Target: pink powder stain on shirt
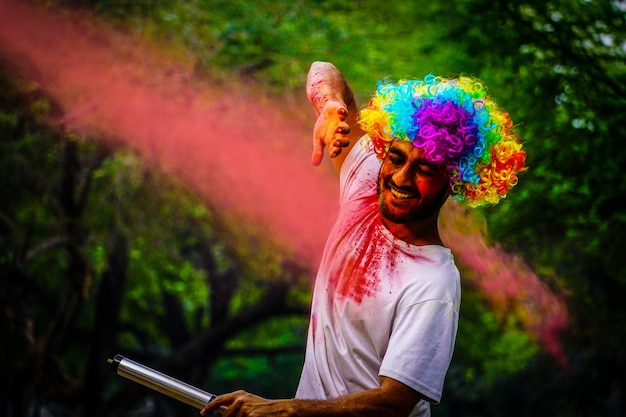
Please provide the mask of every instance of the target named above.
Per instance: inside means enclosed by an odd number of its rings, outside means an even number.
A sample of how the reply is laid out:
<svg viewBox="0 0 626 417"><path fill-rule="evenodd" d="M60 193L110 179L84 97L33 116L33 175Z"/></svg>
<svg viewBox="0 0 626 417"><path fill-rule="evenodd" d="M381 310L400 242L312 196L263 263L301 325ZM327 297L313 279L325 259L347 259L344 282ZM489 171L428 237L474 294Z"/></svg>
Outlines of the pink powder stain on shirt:
<svg viewBox="0 0 626 417"><path fill-rule="evenodd" d="M336 291L339 296L352 298L357 304L361 304L364 297L371 296L375 294L380 288L379 276L372 273L375 268L369 269L372 264L380 264L380 259L378 254L373 258L360 257L358 253L350 257L345 267L342 272L342 276L338 280L338 284ZM369 262L364 263L367 259Z"/></svg>
<svg viewBox="0 0 626 417"><path fill-rule="evenodd" d="M357 211L370 213L367 217L371 218L364 223L368 226L358 230L353 230L347 233L360 234L354 247L341 249L348 252L345 257L345 264L342 269L337 270L330 279L330 285L335 288L336 295L341 298L350 298L360 305L365 297L373 296L381 290L381 279L390 279L394 277L381 275L381 270L393 270L397 256L397 248L393 245L389 251L389 243L381 231L382 225L376 195L362 201Z"/></svg>

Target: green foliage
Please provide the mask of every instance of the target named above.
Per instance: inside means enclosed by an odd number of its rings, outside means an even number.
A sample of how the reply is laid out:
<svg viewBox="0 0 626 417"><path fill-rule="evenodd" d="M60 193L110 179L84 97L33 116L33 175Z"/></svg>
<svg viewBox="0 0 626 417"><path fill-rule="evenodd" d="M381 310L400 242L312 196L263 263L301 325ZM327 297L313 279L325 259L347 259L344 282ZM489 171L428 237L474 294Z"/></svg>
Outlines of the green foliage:
<svg viewBox="0 0 626 417"><path fill-rule="evenodd" d="M486 212L493 237L524 253L538 271L546 271L546 280L552 285L565 285L570 292L571 333L568 338L570 360L580 378L597 378L596 395L601 399L607 391L624 392L624 382L617 382L613 376L616 368L623 369L625 360L619 352L625 341L620 325L626 312L619 304L626 293L625 271L621 259L625 213L623 204L618 201L626 191L619 168L626 158L626 151L618 143L623 142L625 133L620 121L626 105L624 75L626 27L624 11L611 6L618 2L579 1L527 1L521 4L468 1L475 11L484 6L489 12L464 14L457 19L448 15L445 21L455 40L462 39L472 48L472 58L483 65L482 77L499 91L498 97L508 98L506 105L514 120L520 122L519 130L529 156L529 169L505 203ZM603 415L604 406L614 411L620 405L607 400L595 412L582 407L577 412ZM498 33L496 43L473 31L479 26L483 34ZM491 13L500 18L488 19Z"/></svg>
<svg viewBox="0 0 626 417"><path fill-rule="evenodd" d="M511 317L503 320L487 308L480 294L465 288L457 349L447 382L443 404L433 409L437 415L618 415L624 397L624 310L621 301L626 294L626 271L621 259L626 212L620 200L626 189L619 172L626 158L623 129L626 25L622 1L534 0L515 2L468 0L440 2L250 1L187 0L182 1L62 0L61 4L85 6L143 33L145 37L183 50L195 63L196 75L256 81L274 93L302 94L303 79L312 60L329 60L339 66L363 103L377 80L389 75L395 77L466 73L479 76L516 123L528 154L529 169L504 203L484 211L492 238L522 254L551 286L568 288L572 326L565 338L570 368L567 372L555 365ZM115 233L128 237L129 274L121 316L126 326L119 336L119 347L162 354L173 350L177 339L166 333L166 293L179 300L184 313L181 328L189 333L214 324L208 311L226 298L229 315L239 313L264 299L268 282L281 282L289 262L254 231L245 234L226 219L217 220L201 201L181 184L154 172L132 153L104 150L43 124L48 114L60 111L35 87L22 80L16 89L3 78L0 116L2 172L17 173L0 177L2 191L0 268L17 282L23 277L38 277L32 287L16 285L1 293L6 311L17 311L18 304L6 301L8 296L29 301L32 316L54 316L59 297L59 279L77 265L70 251L42 249L69 224L58 197L64 148L58 144L77 144L82 160L96 164L89 204L79 223L88 232L79 243L89 262L89 277L81 286L89 307L110 265ZM305 319L274 320L230 336L227 348L234 352L217 362L209 379L211 387L224 390L245 387L269 395L289 396L297 377L301 359L295 346L304 341ZM309 302L307 270L290 274L290 303L300 305ZM21 321L7 324L10 342L2 352L18 353ZM79 326L87 333L97 317L87 307ZM87 349L72 347L72 367L79 368ZM237 276L231 288L220 288L214 277ZM295 349L267 356L266 351L287 346ZM20 267L28 250L37 254ZM41 332L48 322L36 322L35 327ZM212 267L202 264L204 258L212 258Z"/></svg>
<svg viewBox="0 0 626 417"><path fill-rule="evenodd" d="M104 15L114 17L120 19L131 19L135 17L145 17L153 14L162 8L168 8L174 6L177 2L174 0L134 0L130 1L124 0L58 0L57 3L69 6L81 6L91 8Z"/></svg>
<svg viewBox="0 0 626 417"><path fill-rule="evenodd" d="M451 379L451 384L462 383L464 389L459 389L459 393L473 399L479 398L486 391L492 390L499 379L512 375L525 369L533 358L540 350L530 334L524 330L515 315L510 315L500 318L488 307L484 295L467 285L464 290L460 324L457 337L460 347L455 354L455 364L452 368L463 374L460 380Z"/></svg>
<svg viewBox="0 0 626 417"><path fill-rule="evenodd" d="M281 286L269 303L271 307L239 320L235 315L255 304L262 306L271 293L263 280L269 277L278 285L284 276L269 245L263 248L244 238L242 227L227 226L211 213L208 205L178 179L158 172L128 149L111 149L92 141L56 129L47 123L56 107L33 85L15 83L3 77L1 81L0 126L4 139L0 144L0 164L14 175L1 177L0 248L2 339L12 341L1 346L0 353L15 357L0 381L6 400L19 416L24 406L43 400L48 411L65 415L63 394L73 398L73 407L98 407L102 375L97 364L120 351L146 357L162 357L187 344L209 343L218 349L240 331L273 314L302 317L299 322L288 326L303 328L306 324L302 309L287 310L280 298ZM231 335L215 341L202 335L232 318L220 305L229 306L241 328L233 328ZM270 348L286 344L302 349L302 330L287 338L280 333ZM301 273L288 278L295 290L297 283L305 284ZM237 237L238 252L234 250L222 236ZM205 364L217 358L199 351ZM89 395L73 397L76 389L85 390ZM143 398L128 391L130 402ZM247 255L246 263L237 257ZM18 377L25 383L12 383Z"/></svg>
<svg viewBox="0 0 626 417"><path fill-rule="evenodd" d="M218 387L225 392L242 389L264 396L288 398L293 396L299 379L304 354L303 341L306 337L306 332L308 321L307 317L294 317L292 318L277 318L269 321L255 328L243 332L235 339L229 342L228 347L229 355L218 361L207 385L213 387Z"/></svg>

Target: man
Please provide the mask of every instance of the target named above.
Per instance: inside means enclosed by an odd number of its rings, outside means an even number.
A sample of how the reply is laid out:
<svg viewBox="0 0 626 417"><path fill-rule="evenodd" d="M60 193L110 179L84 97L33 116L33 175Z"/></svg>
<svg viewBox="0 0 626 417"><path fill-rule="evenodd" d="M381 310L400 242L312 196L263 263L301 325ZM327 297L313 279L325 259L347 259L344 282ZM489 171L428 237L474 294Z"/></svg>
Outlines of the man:
<svg viewBox="0 0 626 417"><path fill-rule="evenodd" d="M479 81L466 77L450 80L429 76L424 79L380 83L368 106L358 112L352 91L339 71L330 63L312 63L307 79L307 94L318 117L315 125L312 164L319 165L326 147L340 176L340 213L327 242L315 284L305 362L295 399L269 400L241 391L220 396L206 406L202 413L221 409L225 416L430 416L430 403L440 402L444 378L451 360L456 335L460 302L460 277L452 256L440 238L437 223L440 208L450 196L469 206L497 203L517 181L517 173L524 169L525 156L518 138L511 133L512 123L487 95Z"/></svg>

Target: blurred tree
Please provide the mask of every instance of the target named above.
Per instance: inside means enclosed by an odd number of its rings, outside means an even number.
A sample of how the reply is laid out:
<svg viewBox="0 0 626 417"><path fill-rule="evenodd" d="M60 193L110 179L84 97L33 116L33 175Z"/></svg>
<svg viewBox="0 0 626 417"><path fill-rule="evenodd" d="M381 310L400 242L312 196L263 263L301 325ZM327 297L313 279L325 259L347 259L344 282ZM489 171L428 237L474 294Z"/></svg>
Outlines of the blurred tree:
<svg viewBox="0 0 626 417"><path fill-rule="evenodd" d="M159 173L128 150L103 146L74 136L55 123L62 111L35 86L19 79L18 85L3 76L0 80L3 93L0 102L0 165L11 174L1 176L0 238L0 310L2 319L0 353L8 359L1 379L0 410L7 416L38 415L126 415L132 410L150 404L173 415L195 415L197 411L108 374L105 360L119 352L202 387L213 363L230 348L239 333L261 326L265 333L262 340L244 345L258 353L293 352L300 362L308 306L306 301L309 285L308 271L276 256L266 242L252 240L235 227L235 223L217 215L180 181ZM301 330L286 339L280 322L287 320Z"/></svg>
<svg viewBox="0 0 626 417"><path fill-rule="evenodd" d="M523 254L551 286L568 288L572 326L566 337L569 369L562 369L539 351L514 320L494 316L479 293L466 286L457 349L442 405L433 409L435 415L481 415L621 416L624 396L623 319L626 272L620 260L626 214L619 200L626 190L620 174L626 151L618 145L623 141L625 27L624 1L600 0L401 2L278 1L164 0L156 2L61 0L62 4L86 6L131 26L149 37L183 45L195 58L198 75L235 73L281 91L301 93L304 76L311 60L331 60L339 65L364 103L376 80L386 76L469 73L481 77L518 126L528 152L530 168L512 194L499 206L483 211L494 239ZM20 94L3 87L2 136L15 139L2 142L1 165L17 175L2 177L2 269L14 275L0 287L7 332L14 338L0 349L22 353L23 342L46 333L37 331L17 337L37 322L28 317L54 316L58 335L73 315L56 315L59 283L83 283L93 296L124 286L117 343L148 362L175 371L187 367L178 361L192 360L202 342L194 343L201 327L208 332L215 317L227 317L261 301L264 291L285 291L284 287L249 278L246 258L230 250L243 247L224 237L215 215L175 185L171 194L189 201L181 206L165 198L155 205L148 184L165 181L131 155L99 149L37 122L55 106L32 89ZM211 374L211 381L233 388L270 367L261 360L227 355L215 365L221 375L197 368L192 382ZM203 363L212 364L217 351L226 347L238 355L254 341L264 339L286 347L299 338L265 336L270 323L229 342L202 336L218 345L201 353ZM109 331L110 317L84 314L78 336ZM8 381L31 381L33 363L23 358L3 380L9 392L16 389ZM113 393L123 383L107 388L107 396L127 409L146 393L139 390ZM85 351L59 362L82 376ZM293 274L280 268L284 260L260 257L279 267L269 274L280 282ZM98 201L98 216L86 214L80 191ZM81 285L67 288L67 305L86 306L75 293ZM146 206L163 208L151 223L144 214ZM298 333L305 327L290 321L277 324ZM76 250L59 250L69 235ZM64 148L68 165L65 181L61 178ZM179 218L183 229L158 219ZM305 305L306 291L297 292L297 305ZM119 281L106 290L104 285L114 274ZM45 271L48 279L34 280L35 272ZM273 349L270 342L251 353ZM235 282L239 291L219 283ZM128 262L126 279L120 272ZM41 172L51 165L60 169ZM31 394L26 387L19 397ZM194 293L183 289L193 284ZM116 315L112 304L107 314ZM84 380L97 381L97 374Z"/></svg>
<svg viewBox="0 0 626 417"><path fill-rule="evenodd" d="M626 313L620 302L626 295L626 270L620 261L626 217L625 206L619 202L626 189L626 183L621 180L620 167L626 159L626 151L618 144L626 139L622 123L626 100L626 16L623 1L550 1L494 2L467 0L439 6L430 17L444 32L434 44L444 49L455 47L466 51L465 67L479 74L503 99L514 120L521 122L518 130L526 143L531 168L505 203L485 213L493 237L523 252L531 263L549 282L557 277L570 291L571 331L567 333L569 369L552 373L551 387L541 396L536 396L534 385L525 385L521 377L514 380L520 385L513 390L511 380L502 384L502 405L508 415L546 414L575 415L622 415L626 390L623 346L625 333L620 329ZM537 365L522 374L525 379L538 380L546 373L544 360L538 360ZM518 407L520 397L533 399L532 407ZM503 414L502 407L492 415Z"/></svg>

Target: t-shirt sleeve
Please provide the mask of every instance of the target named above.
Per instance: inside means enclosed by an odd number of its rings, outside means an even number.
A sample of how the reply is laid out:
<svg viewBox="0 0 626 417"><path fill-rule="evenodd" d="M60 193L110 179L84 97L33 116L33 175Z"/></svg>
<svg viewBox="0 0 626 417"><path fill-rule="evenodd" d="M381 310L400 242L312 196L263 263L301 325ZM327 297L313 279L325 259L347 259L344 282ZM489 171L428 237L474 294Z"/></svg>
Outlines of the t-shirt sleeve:
<svg viewBox="0 0 626 417"><path fill-rule="evenodd" d="M374 153L371 140L364 134L351 149L342 166L340 173L340 203L343 204L349 199L358 199L371 194L376 191L376 181L381 164Z"/></svg>
<svg viewBox="0 0 626 417"><path fill-rule="evenodd" d="M445 377L453 352L458 322L458 311L453 302L449 302L438 300L430 300L413 305L407 308L398 315L394 321L389 344L379 371L380 375L392 378L416 390L431 402L436 403L440 402Z"/></svg>

